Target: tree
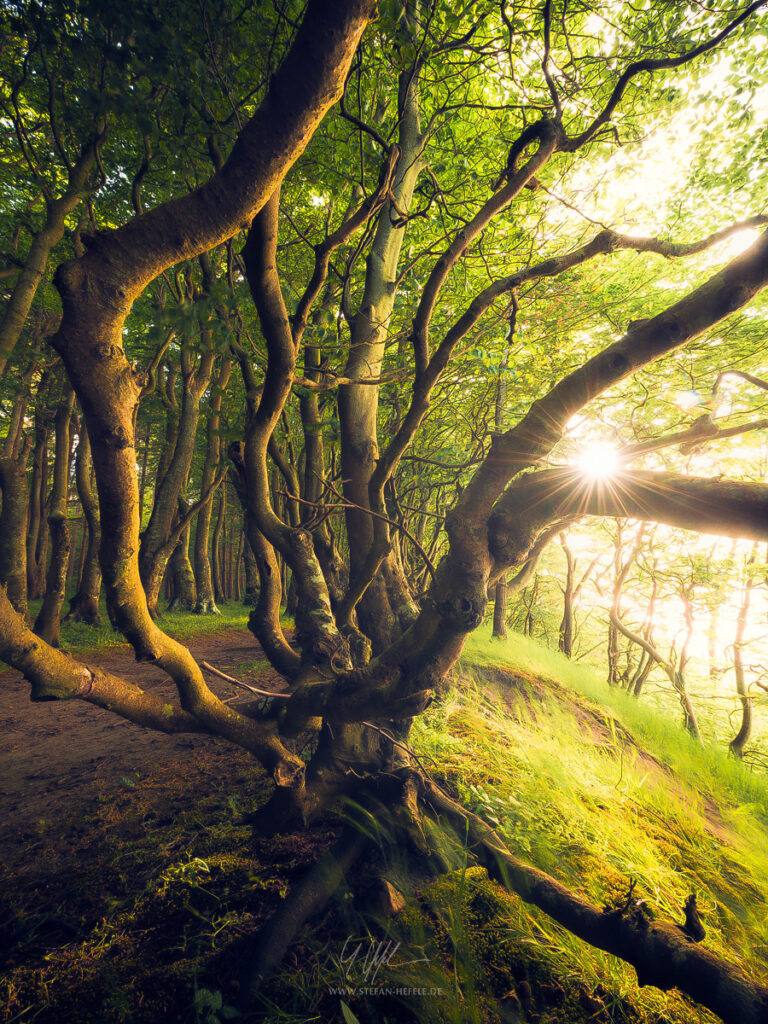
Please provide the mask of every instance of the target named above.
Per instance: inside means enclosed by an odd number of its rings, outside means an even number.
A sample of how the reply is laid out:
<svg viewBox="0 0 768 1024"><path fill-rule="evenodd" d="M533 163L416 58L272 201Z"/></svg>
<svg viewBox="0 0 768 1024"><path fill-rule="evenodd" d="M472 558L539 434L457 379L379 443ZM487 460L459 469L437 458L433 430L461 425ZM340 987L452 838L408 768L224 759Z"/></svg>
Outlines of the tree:
<svg viewBox="0 0 768 1024"><path fill-rule="evenodd" d="M0 655L31 681L33 699L78 697L161 731L209 731L250 751L274 778L274 795L257 815L257 828L282 829L312 821L345 796L370 809L392 808L392 829L424 854L424 816L454 823L492 874L583 939L634 964L641 984L679 988L730 1022L764 1020L767 990L699 947L684 929L629 913L607 914L515 858L487 825L447 796L410 756L409 724L440 691L468 636L485 618L489 589L512 572L522 585L544 544L583 515L634 517L719 533L766 539L766 486L628 468L603 488L570 467L538 468L557 451L566 427L587 406L747 307L768 284L768 231L715 271L701 263L690 279L676 282L673 302L650 298L644 315L606 345L607 321L585 356L565 345L517 390L513 426L503 430L488 401L506 351L511 316L517 325L562 286L578 293L588 274L626 253L651 254L673 262L705 252L767 219L758 213L685 242L629 234L604 226L564 230L559 251L535 212L561 179L568 187L660 109L679 79L661 74L684 68L700 74L707 56L749 41L762 1L702 15L700 6L659 3L642 12L620 4L621 45L608 56L589 29L589 14L553 4L511 15L505 5L477 3L460 15L438 4L383 4L380 22L362 36L374 10L369 0L310 0L297 30L277 16L269 37L276 46L293 37L254 110L250 92L235 98L210 46L217 111L201 111L189 144L204 137L213 176L143 212L144 161L131 182L134 218L77 236L84 251L59 264L54 280L63 311L51 344L76 395L91 445L101 516L101 565L110 614L140 659L153 661L175 681L180 700L171 704L95 667L72 661L31 631L4 592L0 594ZM245 405L241 438L228 448L261 588L251 625L269 659L291 686L264 717L240 713L216 699L188 650L165 634L153 616L158 589L139 564L162 517L152 557L171 555L191 519L177 504L189 476L200 405L216 361L205 317L194 311L203 344L197 371L187 342L162 355L168 404L177 396L168 374L182 377L180 418L167 473L161 473L142 545L135 423L163 345L137 371L125 351L125 319L152 281L174 266L194 299L207 252L210 266L227 276L235 320L243 316L245 284L258 317L259 345L233 327L219 359L236 361ZM446 530L427 553L403 497L413 477L406 458L418 438L441 432L430 416L433 403L464 405L485 392L486 404L467 426L469 474L434 488L435 518ZM302 921L326 899L363 842L339 850L339 868L319 871L294 892L260 939L246 990L251 997ZM63 456L54 466L50 594L60 593ZM280 624L281 573L288 568L295 596L296 637L289 644ZM427 591L418 601L405 571L414 552L426 567ZM291 740L308 732L314 741L308 765L292 749ZM344 538L336 551L327 517L343 512ZM290 453L293 431L304 443L304 472ZM70 453L62 413L56 448ZM225 245L246 226L241 254ZM226 160L218 152L227 132L236 134ZM498 65L514 49L520 54L503 76ZM348 585L336 564L340 552L348 556ZM291 229L281 244L281 208ZM41 466L48 458L41 421ZM472 336L476 354L460 352ZM217 457L212 441L207 477Z"/></svg>

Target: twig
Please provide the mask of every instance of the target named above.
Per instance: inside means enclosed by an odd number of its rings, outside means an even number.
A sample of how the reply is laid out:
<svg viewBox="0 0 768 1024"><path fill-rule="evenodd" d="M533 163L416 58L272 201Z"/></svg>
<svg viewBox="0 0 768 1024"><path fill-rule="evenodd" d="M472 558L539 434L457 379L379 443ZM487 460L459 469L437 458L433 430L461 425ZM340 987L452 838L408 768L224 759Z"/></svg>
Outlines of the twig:
<svg viewBox="0 0 768 1024"><path fill-rule="evenodd" d="M232 684L260 696L289 700L292 695L282 693L269 691L254 687L231 676L214 667L205 661L201 661L201 667Z"/></svg>
<svg viewBox="0 0 768 1024"><path fill-rule="evenodd" d="M398 740L387 730L368 721L362 721L361 724L376 731L387 739L396 746L402 749L411 756L426 775L428 773L418 755L409 746ZM437 763L433 757L428 758L437 767Z"/></svg>

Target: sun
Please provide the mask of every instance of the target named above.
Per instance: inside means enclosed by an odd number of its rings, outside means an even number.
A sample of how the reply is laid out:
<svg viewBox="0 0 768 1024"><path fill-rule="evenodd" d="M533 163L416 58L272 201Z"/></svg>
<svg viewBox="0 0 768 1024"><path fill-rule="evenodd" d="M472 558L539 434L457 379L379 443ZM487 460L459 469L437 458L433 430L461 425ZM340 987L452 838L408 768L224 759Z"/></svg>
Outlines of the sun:
<svg viewBox="0 0 768 1024"><path fill-rule="evenodd" d="M597 442L581 450L577 455L574 461L574 465L584 476L594 481L600 481L607 480L616 473L619 468L619 459L618 452L615 446L609 442Z"/></svg>

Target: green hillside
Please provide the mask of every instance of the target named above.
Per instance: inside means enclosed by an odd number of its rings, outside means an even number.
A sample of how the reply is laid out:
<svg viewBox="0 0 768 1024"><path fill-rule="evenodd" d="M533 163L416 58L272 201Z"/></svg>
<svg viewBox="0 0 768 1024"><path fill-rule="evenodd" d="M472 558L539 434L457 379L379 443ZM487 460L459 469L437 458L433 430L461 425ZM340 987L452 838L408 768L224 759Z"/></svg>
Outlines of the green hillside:
<svg viewBox="0 0 768 1024"><path fill-rule="evenodd" d="M621 900L635 880L635 894L657 915L682 922L686 896L695 891L707 933L706 946L755 976L768 977L768 782L728 757L721 748L697 745L679 726L617 690L610 690L597 673L516 634L507 641L493 641L486 629L468 641L458 686L415 727L415 748L435 760L446 783L501 832L513 852L551 874L599 905ZM703 1020L715 1018L684 1001L649 989L639 993L633 969L594 951L549 922L543 914L515 903L511 926L517 958L530 952L532 964L545 963L550 986L566 991L573 980L600 996L601 1009L586 999L587 1013L552 1008L547 1020Z"/></svg>

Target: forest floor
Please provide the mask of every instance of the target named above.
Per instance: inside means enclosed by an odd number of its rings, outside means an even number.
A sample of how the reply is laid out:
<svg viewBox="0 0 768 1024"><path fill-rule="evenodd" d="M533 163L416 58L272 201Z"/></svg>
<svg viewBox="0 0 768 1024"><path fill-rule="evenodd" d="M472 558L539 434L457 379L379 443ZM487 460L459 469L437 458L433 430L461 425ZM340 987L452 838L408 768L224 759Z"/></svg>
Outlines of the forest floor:
<svg viewBox="0 0 768 1024"><path fill-rule="evenodd" d="M184 772L185 765L194 760L198 784L204 779L215 789L232 776L234 762L249 763L247 755L210 737L190 735L169 736L136 726L109 712L80 701L30 703L29 688L18 673L8 670L0 673L3 697L0 727L4 739L0 751L0 847L5 865L24 874L36 871L49 854L45 836L56 823L86 816L106 797L116 795L156 777L153 787ZM252 669L262 654L252 634L246 630L229 628L185 640L195 660L204 660L229 673L238 668ZM175 687L158 667L136 661L128 644L84 652L83 659L155 694L174 698ZM232 685L208 673L208 681L214 693L236 705L249 697ZM281 689L284 681L264 663L259 665L258 677L265 688ZM60 843L57 836L57 861L66 861L71 843Z"/></svg>
<svg viewBox="0 0 768 1024"><path fill-rule="evenodd" d="M14 672L0 674L4 697L0 764L0 1024L221 1024L232 1017L252 937L298 878L339 832L339 816L304 833L259 840L243 820L269 790L265 778L245 753L207 736L158 736L81 702L30 704L27 688ZM413 744L442 784L499 829L516 852L601 905L624 899L632 879L654 913L678 921L686 894L697 891L712 950L768 981L768 784L713 747L695 746L676 723L606 687L594 674L520 637L494 643L482 632L470 641L452 690L415 726ZM374 1024L712 1024L715 1018L680 997L637 987L633 970L579 942L469 865L460 837L433 835L450 871L440 880L415 879L392 852L379 854L379 868L406 896L406 910L385 919L372 909L361 872L294 945L251 1020L280 1024L369 1021ZM272 690L280 686L244 625L242 609L222 627L182 637L196 658ZM373 940L401 942L399 966L391 961L378 979L418 994L371 998L337 986L352 981L341 957L348 934L363 942L362 958ZM82 656L151 690L171 694L162 674L113 642ZM239 702L242 692L211 675L210 684L223 699Z"/></svg>

